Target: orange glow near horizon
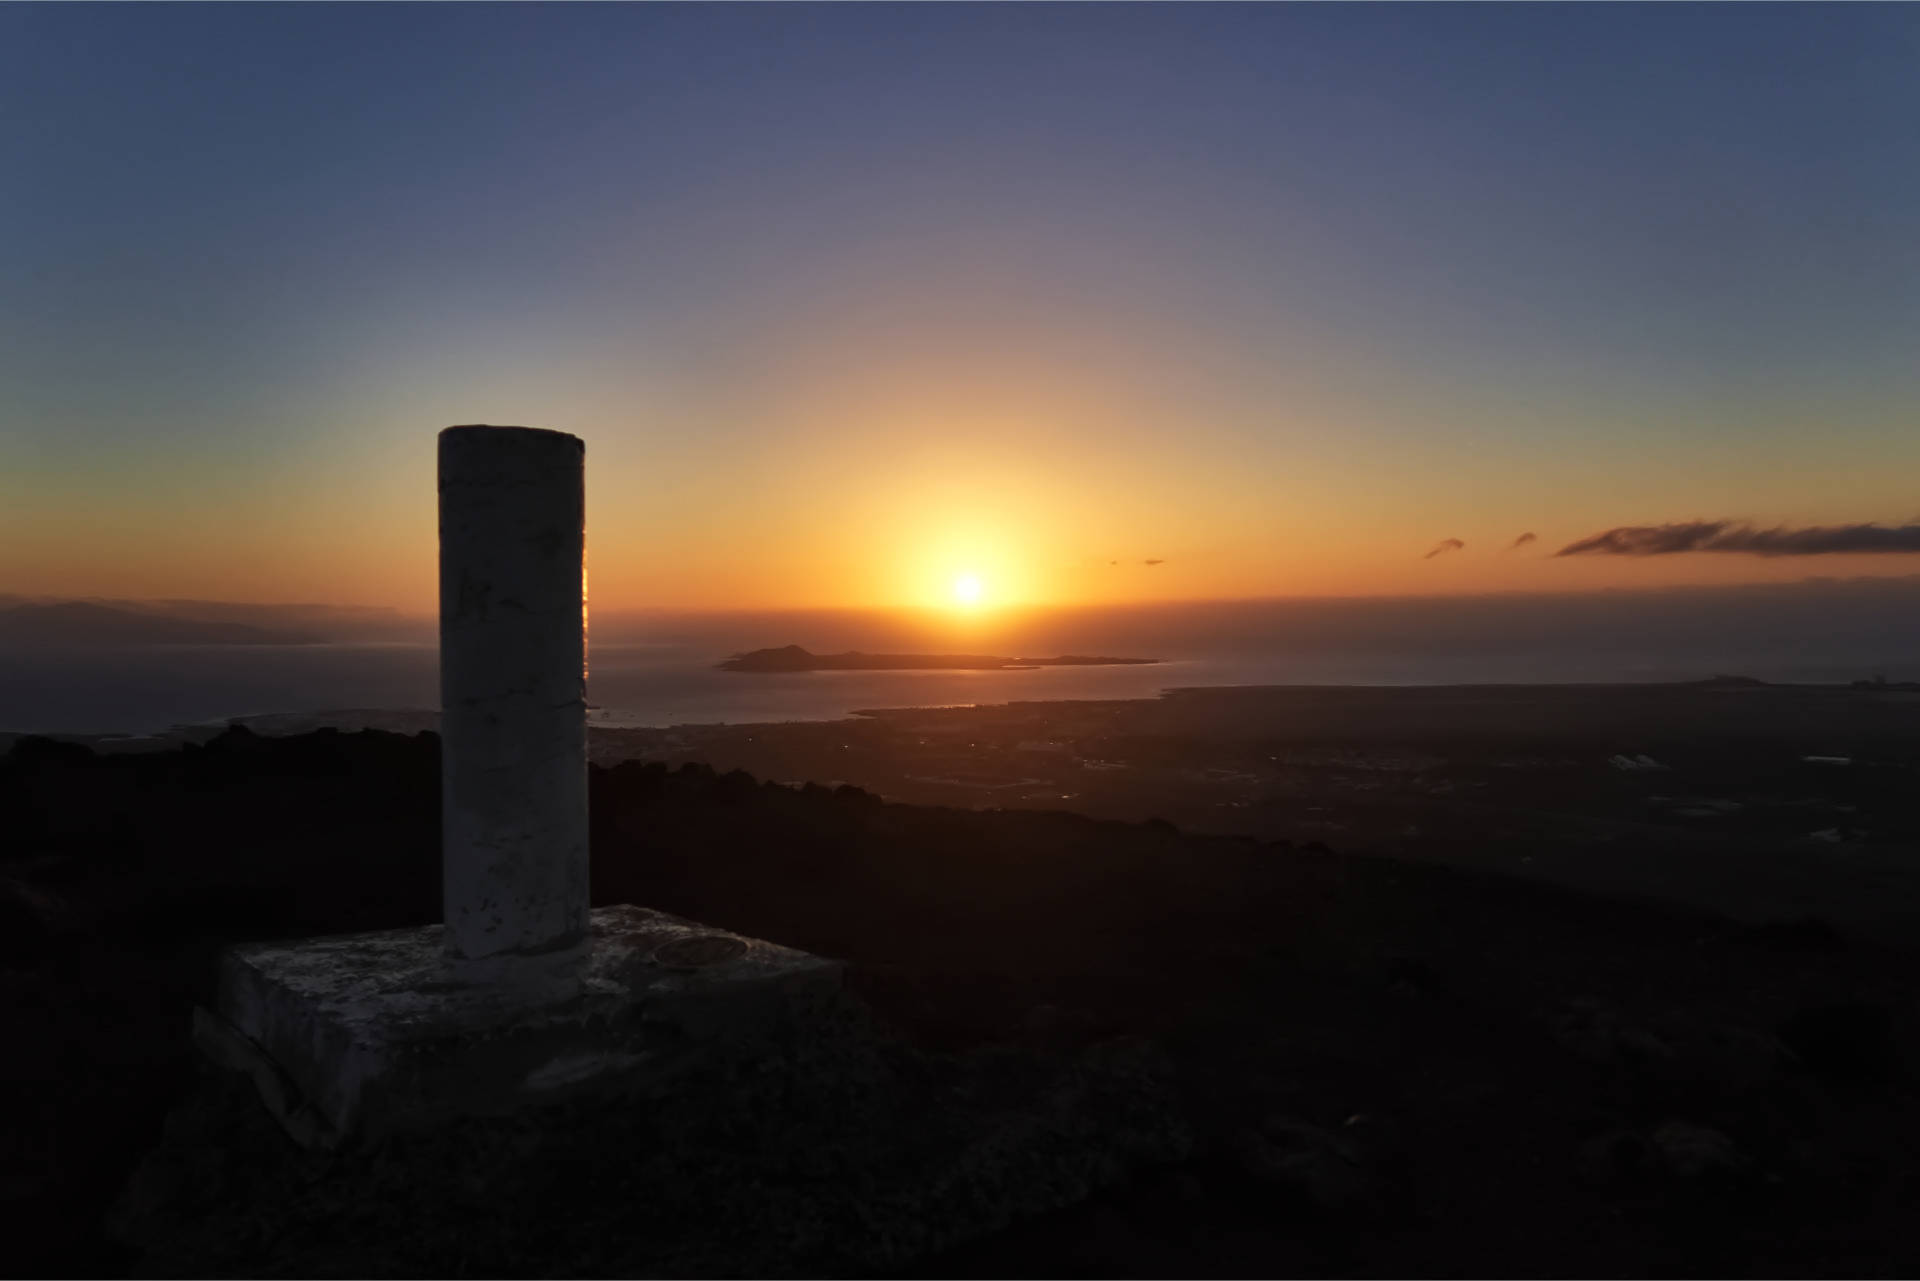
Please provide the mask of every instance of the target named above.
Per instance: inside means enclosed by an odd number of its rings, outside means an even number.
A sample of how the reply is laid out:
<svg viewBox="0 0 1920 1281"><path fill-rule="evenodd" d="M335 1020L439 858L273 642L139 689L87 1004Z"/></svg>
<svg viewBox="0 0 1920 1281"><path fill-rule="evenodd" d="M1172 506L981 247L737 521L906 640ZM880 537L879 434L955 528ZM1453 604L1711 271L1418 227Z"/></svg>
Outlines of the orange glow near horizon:
<svg viewBox="0 0 1920 1281"><path fill-rule="evenodd" d="M1300 493L1274 496L1265 477L1222 474L1205 484L1197 461L1176 461L1163 470L1177 479L1156 491L1122 473L1088 478L1039 458L1021 475L976 467L971 485L931 483L929 465L877 463L830 486L824 474L846 458L830 456L785 485L755 477L728 492L722 469L686 467L677 491L634 457L645 449L589 440L589 538L596 614L651 609L720 611L854 608L923 613L969 632L1045 609L1232 599L1582 591L1911 573L1909 557L1853 555L1770 559L1707 555L1554 559L1554 548L1609 524L1611 505L1582 497L1549 525L1512 501L1469 522L1451 519L1431 498L1309 483L1304 464L1295 473ZM53 597L158 598L382 606L429 617L438 606L430 432L421 434L404 466L383 473L379 456L367 467L382 483L356 483L343 464L320 478L292 473L277 486L131 484L58 506L35 494L1 507L0 593ZM1463 538L1465 550L1428 561L1421 557L1438 536ZM1506 552L1517 529L1538 530L1537 547ZM1845 519L1839 504L1804 519ZM1654 500L1648 508L1690 511L1692 506Z"/></svg>
<svg viewBox="0 0 1920 1281"><path fill-rule="evenodd" d="M1621 392L1541 418L1535 401L1516 392L1510 402L1401 365L1363 340L1290 320L1269 336L1314 376L1218 366L1230 333L1202 351L1155 309L1103 312L1070 292L994 295L991 274L962 256L946 267L883 261L819 291L773 296L742 331L687 336L712 362L640 381L585 377L561 361L464 356L419 373L384 349L367 354L348 383L313 394L282 438L238 450L225 437L163 434L44 467L0 467L0 594L371 604L429 616L437 608L434 443L440 425L487 420L568 430L587 441L587 509L596 612L866 609L921 613L971 635L1041 610L1239 599L1582 591L1911 572L1914 557L1552 557L1556 548L1614 525L1722 515L1790 525L1905 519L1920 437L1869 402L1852 410L1857 437L1881 442L1871 476L1844 450L1793 458L1763 449L1731 457L1713 432L1663 441L1659 468L1648 468L1644 443L1614 428L1653 412ZM1786 436L1796 420L1792 406L1735 406L1709 424ZM1500 449L1461 449L1461 435L1431 425L1457 419L1500 437ZM1462 539L1463 550L1424 559L1440 539Z"/></svg>
<svg viewBox="0 0 1920 1281"><path fill-rule="evenodd" d="M27 205L2 207L17 352L0 383L0 596L340 604L436 612L435 434L450 423L523 424L583 438L595 612L894 611L976 637L1044 611L1265 599L1591 592L1920 573L1920 554L1554 556L1607 529L1725 519L1770 528L1915 521L1913 312L1903 265L1920 196L1886 127L1920 97L1890 6L1824 10L1730 42L1709 20L1654 5L1592 44L1578 12L1220 6L773 7L686 10L567 5L518 17L448 6L423 25L401 11L321 5L274 23L225 5L172 13L154 29L65 5L0 11L31 28L19 66L48 130L28 151ZM1632 110L1619 110L1617 64L1639 21L1688 52L1648 65ZM1783 58L1858 90L1797 96L1785 129L1774 75ZM498 84L507 130L474 127L475 67L525 66ZM135 219L103 201L131 155L158 165ZM342 52L305 59L309 22ZM1569 125L1557 145L1540 147L1540 120ZM288 76L231 73L279 57Z"/></svg>
<svg viewBox="0 0 1920 1281"><path fill-rule="evenodd" d="M559 390L509 381L474 391L495 413L435 402L348 401L339 411L347 423L252 460L156 441L117 451L98 466L41 475L0 470L0 594L370 605L430 616L437 607L433 446L438 424L491 417L572 431L587 440L588 529L596 612L866 609L920 613L971 636L1041 610L1236 599L1584 591L1911 573L1912 557L1855 555L1770 559L1707 555L1553 558L1555 548L1618 523L1725 514L1796 525L1904 516L1896 447L1869 482L1842 453L1783 469L1764 456L1729 462L1705 446L1670 445L1674 465L1649 473L1640 459L1569 454L1550 439L1516 444L1506 454L1458 453L1449 440L1388 431L1386 403L1378 419L1302 390L1171 406L1128 361L1035 362L1046 335L1035 330L948 360L868 332L815 337L800 368L767 381L714 379L714 407L635 409L611 397L542 416L541 405L566 403ZM851 369L828 358L837 349L873 349L876 363ZM1423 556L1440 538L1461 538L1465 549L1431 560ZM1534 545L1508 551L1521 530L1537 534ZM729 439L731 423L752 423L751 436Z"/></svg>

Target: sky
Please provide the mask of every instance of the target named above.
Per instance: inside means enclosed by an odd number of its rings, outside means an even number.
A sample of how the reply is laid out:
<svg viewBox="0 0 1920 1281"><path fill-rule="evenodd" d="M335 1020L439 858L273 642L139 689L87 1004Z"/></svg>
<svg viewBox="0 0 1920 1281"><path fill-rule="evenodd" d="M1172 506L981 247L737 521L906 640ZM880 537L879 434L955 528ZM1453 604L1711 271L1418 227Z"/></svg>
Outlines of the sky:
<svg viewBox="0 0 1920 1281"><path fill-rule="evenodd" d="M1699 550L1552 555L1618 527L1730 520L1763 528L1920 522L1920 74L1917 6L980 5L0 6L0 394L0 593L434 605L434 433L455 422L520 423L585 438L594 607L716 609L939 605L970 575L984 606L1588 589L1916 572L1920 555Z"/></svg>

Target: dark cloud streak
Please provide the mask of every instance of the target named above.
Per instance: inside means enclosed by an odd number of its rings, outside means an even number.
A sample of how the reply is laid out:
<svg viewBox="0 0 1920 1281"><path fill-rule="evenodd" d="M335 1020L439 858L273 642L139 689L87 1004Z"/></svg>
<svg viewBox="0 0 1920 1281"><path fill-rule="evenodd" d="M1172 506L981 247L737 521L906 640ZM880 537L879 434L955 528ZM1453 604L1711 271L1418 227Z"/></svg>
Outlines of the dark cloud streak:
<svg viewBox="0 0 1920 1281"><path fill-rule="evenodd" d="M1759 529L1747 524L1723 520L1682 522L1651 526L1620 526L1566 545L1555 556L1598 555L1650 556L1699 551L1740 553L1770 557L1873 553L1920 553L1920 523L1891 527L1870 523L1833 526Z"/></svg>
<svg viewBox="0 0 1920 1281"><path fill-rule="evenodd" d="M1514 539L1506 550L1513 551L1533 543L1537 541L1537 535L1530 531L1523 533Z"/></svg>
<svg viewBox="0 0 1920 1281"><path fill-rule="evenodd" d="M1431 549L1423 558L1429 560L1448 552L1463 550L1465 543L1457 538L1448 538L1442 540Z"/></svg>

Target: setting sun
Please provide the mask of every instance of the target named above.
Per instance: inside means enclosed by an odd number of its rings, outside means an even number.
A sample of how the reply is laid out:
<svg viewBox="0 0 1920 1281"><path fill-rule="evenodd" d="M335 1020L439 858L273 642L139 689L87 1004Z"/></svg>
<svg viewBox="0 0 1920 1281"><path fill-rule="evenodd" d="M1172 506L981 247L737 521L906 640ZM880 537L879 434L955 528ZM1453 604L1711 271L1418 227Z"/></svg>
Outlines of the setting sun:
<svg viewBox="0 0 1920 1281"><path fill-rule="evenodd" d="M952 593L955 601L962 606L974 606L980 604L983 593L983 585L978 575L969 573L957 576L952 585Z"/></svg>

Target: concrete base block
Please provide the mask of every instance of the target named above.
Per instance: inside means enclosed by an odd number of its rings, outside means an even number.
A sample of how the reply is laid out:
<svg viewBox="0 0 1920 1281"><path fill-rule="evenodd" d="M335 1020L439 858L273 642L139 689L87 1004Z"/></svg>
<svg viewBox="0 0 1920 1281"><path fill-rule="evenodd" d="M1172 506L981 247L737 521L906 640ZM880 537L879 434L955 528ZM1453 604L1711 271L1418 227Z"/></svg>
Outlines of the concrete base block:
<svg viewBox="0 0 1920 1281"><path fill-rule="evenodd" d="M832 1013L843 1000L839 963L624 904L591 912L591 951L578 971L560 976L531 967L521 980L478 982L444 958L442 926L235 947L222 957L217 1011L195 1010L196 1039L210 1057L252 1075L264 1101L291 1135L306 1146L329 1147L467 1116L503 1114L591 1090L666 1091L685 1074L723 1059L781 1056L838 1024Z"/></svg>

